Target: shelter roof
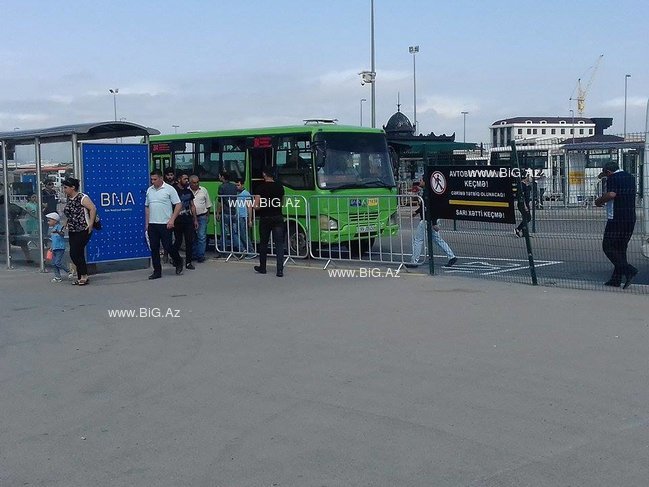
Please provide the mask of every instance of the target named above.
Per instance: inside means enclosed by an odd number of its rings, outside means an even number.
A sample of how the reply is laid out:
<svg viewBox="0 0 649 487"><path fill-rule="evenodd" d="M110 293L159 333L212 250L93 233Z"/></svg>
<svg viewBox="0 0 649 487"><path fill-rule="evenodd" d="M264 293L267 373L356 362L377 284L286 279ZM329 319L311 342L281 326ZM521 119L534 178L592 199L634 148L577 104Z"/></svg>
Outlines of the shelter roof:
<svg viewBox="0 0 649 487"><path fill-rule="evenodd" d="M149 135L156 135L160 133L158 130L133 123L124 121L111 121L105 122L85 123L38 129L11 131L13 132L0 132L0 141L13 145L27 145L32 144L35 138L39 138L40 142L44 143L53 142L67 142L71 140L73 134L77 134L77 141L106 139L122 137L139 137Z"/></svg>

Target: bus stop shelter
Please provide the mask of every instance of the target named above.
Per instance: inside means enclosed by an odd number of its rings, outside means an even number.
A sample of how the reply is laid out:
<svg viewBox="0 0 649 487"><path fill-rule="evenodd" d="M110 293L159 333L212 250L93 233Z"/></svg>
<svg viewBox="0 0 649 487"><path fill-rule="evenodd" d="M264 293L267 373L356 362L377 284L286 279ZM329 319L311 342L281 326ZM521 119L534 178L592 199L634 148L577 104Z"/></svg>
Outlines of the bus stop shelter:
<svg viewBox="0 0 649 487"><path fill-rule="evenodd" d="M630 140L625 140L620 137L604 136L604 140L593 137L565 142L562 146L566 153L569 171L569 189L573 194L583 190L583 186L589 170L593 176L601 171L603 164L609 161L617 162L620 168L632 174L636 179L637 191L637 202L640 218L636 227L636 231L640 230L645 237L649 237L649 172L646 167L648 140Z"/></svg>
<svg viewBox="0 0 649 487"><path fill-rule="evenodd" d="M38 250L38 263L41 271L45 271L44 242L44 229L41 222L43 214L42 182L43 169L41 155L41 145L45 143L71 143L72 167L57 168L58 180L61 174L70 175L80 180L83 186L83 170L80 155L81 142L114 139L128 137L141 137L148 146L149 136L160 134L158 130L125 121L112 121L108 122L85 123L40 129L0 132L0 143L2 151L2 187L0 191L0 203L2 207L0 214L0 236L4 238L4 253L6 269L12 268L12 247L20 247L26 264L33 264L35 260L31 258L30 250ZM24 165L19 165L15 159L15 148L22 145L34 145L33 180L27 183L15 179L17 175L24 179ZM27 203L31 204L36 216L32 217L33 232L27 233L19 221L20 215L27 214L24 207ZM25 195L15 189L25 184L31 185L36 200L28 202ZM14 160L11 168L9 160Z"/></svg>

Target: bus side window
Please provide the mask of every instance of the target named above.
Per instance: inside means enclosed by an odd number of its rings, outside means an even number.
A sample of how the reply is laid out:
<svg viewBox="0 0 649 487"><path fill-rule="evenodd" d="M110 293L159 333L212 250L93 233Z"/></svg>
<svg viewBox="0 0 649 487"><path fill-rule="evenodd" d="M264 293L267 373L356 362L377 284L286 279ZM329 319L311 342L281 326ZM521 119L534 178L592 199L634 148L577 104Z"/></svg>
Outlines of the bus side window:
<svg viewBox="0 0 649 487"><path fill-rule="evenodd" d="M196 173L201 179L210 180L218 180L219 172L221 168L221 163L220 152L207 154L203 153L199 153L199 162L196 168ZM205 160L206 156L209 156L209 160Z"/></svg>

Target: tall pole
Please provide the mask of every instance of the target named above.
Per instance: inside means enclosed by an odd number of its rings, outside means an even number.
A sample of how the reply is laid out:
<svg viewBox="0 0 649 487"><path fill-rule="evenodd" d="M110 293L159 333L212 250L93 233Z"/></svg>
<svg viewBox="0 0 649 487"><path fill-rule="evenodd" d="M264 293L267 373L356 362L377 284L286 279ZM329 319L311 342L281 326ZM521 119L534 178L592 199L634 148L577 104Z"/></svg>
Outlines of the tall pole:
<svg viewBox="0 0 649 487"><path fill-rule="evenodd" d="M413 127L415 130L415 135L418 128L417 121L416 98L416 64L415 57L419 50L419 46L418 45L414 46L409 46L409 51L413 56L413 102L414 120Z"/></svg>
<svg viewBox="0 0 649 487"><path fill-rule="evenodd" d="M113 89L109 89L109 92L113 95L114 107L114 120L117 121L117 115L116 100L116 96L119 92L119 89L117 88Z"/></svg>
<svg viewBox="0 0 649 487"><path fill-rule="evenodd" d="M572 109L570 110L572 121L572 126L571 130L572 136L572 142L574 145L575 140L574 127L574 110Z"/></svg>
<svg viewBox="0 0 649 487"><path fill-rule="evenodd" d="M466 111L462 111L461 113L463 116L463 142L466 143L466 115L470 112Z"/></svg>
<svg viewBox="0 0 649 487"><path fill-rule="evenodd" d="M371 71L373 74L374 78L371 84L371 124L372 128L376 128L376 110L375 105L376 101L375 96L375 73L376 75L375 66L375 56L374 33L374 0L371 0Z"/></svg>
<svg viewBox="0 0 649 487"><path fill-rule="evenodd" d="M643 166L643 196L642 200L643 210L643 233L645 238L649 237L649 166L648 162L649 148L649 102L648 100L646 109L645 128L645 132L644 136L645 140L643 160L642 162Z"/></svg>
<svg viewBox="0 0 649 487"><path fill-rule="evenodd" d="M363 102L365 102L368 100L364 98L363 98L361 99L360 100L360 126L363 126Z"/></svg>
<svg viewBox="0 0 649 487"><path fill-rule="evenodd" d="M628 80L631 76L630 74L626 74L625 77L625 81L624 102L624 139L626 139L627 127L627 84Z"/></svg>
<svg viewBox="0 0 649 487"><path fill-rule="evenodd" d="M11 270L11 241L9 225L10 220L9 209L9 189L8 172L7 145L6 141L2 141L2 180L2 189L3 193L0 198L5 198L2 210L4 214L4 223L3 221L4 228L1 228L5 236L5 240L4 242L5 248L6 268Z"/></svg>

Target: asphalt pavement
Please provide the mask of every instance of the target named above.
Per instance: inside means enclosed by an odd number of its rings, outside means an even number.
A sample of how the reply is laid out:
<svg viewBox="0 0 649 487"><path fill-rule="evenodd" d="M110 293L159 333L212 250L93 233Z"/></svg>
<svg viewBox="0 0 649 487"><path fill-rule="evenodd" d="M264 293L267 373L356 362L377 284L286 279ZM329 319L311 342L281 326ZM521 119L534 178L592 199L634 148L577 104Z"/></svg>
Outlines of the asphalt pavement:
<svg viewBox="0 0 649 487"><path fill-rule="evenodd" d="M0 486L211 486L230 487L311 486L624 487L646 487L649 476L649 390L647 383L649 323L646 296L548 288L445 276L374 273L372 277L332 277L318 265L287 267L284 278L254 274L251 263L209 261L177 277L169 266L160 280L147 281L147 269L94 275L88 287L49 283L51 275L24 270L0 271L2 321L0 331ZM133 312L133 317L114 318L113 312ZM346 270L343 263L330 270Z"/></svg>

